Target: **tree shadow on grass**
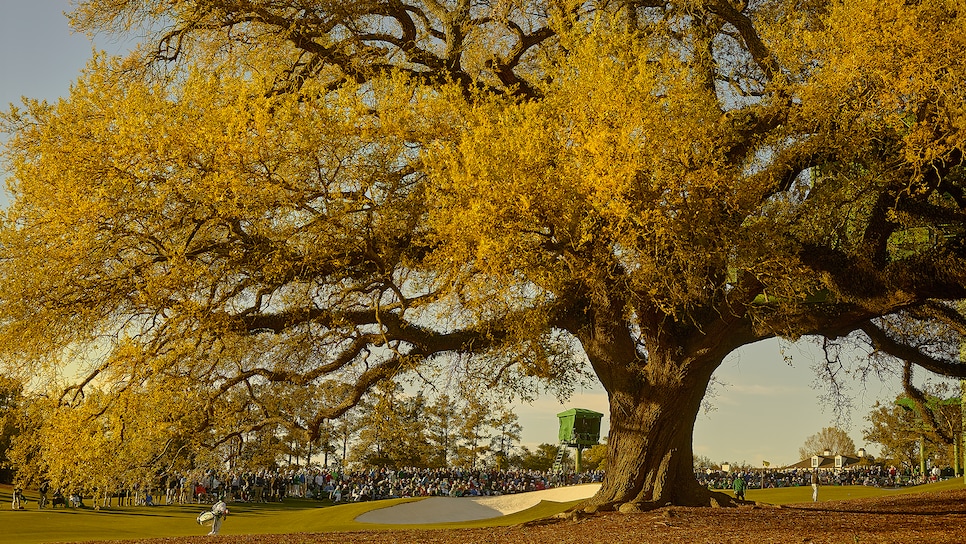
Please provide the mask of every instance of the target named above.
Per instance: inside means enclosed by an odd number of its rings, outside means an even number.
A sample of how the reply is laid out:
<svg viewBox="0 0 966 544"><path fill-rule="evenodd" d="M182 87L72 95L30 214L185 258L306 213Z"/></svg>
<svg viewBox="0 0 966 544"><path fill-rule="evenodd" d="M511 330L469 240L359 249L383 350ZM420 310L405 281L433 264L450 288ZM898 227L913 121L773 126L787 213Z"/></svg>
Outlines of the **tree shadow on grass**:
<svg viewBox="0 0 966 544"><path fill-rule="evenodd" d="M949 515L966 515L966 490L956 490L931 493L918 493L898 495L890 498L864 499L786 505L782 508L794 510L877 515L942 516Z"/></svg>

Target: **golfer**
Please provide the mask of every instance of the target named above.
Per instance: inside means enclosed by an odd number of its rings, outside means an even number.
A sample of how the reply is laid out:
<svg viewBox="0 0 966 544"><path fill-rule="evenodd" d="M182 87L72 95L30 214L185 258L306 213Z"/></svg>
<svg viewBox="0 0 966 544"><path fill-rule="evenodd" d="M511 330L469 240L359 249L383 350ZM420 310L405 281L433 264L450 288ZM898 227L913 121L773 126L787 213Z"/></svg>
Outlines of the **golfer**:
<svg viewBox="0 0 966 544"><path fill-rule="evenodd" d="M814 469L811 476L811 484L813 492L812 497L813 502L817 502L818 498L819 489L819 485L820 481L817 469Z"/></svg>

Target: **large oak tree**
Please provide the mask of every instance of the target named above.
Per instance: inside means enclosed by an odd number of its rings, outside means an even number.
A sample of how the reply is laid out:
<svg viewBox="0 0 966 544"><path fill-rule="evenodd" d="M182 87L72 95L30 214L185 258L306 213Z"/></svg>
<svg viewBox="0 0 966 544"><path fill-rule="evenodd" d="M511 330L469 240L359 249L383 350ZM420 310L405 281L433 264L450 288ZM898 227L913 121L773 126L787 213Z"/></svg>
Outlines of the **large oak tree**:
<svg viewBox="0 0 966 544"><path fill-rule="evenodd" d="M203 409L199 422L213 441L285 421L317 433L323 421L344 413L379 382L406 375L533 395L537 377L567 393L585 356L610 398L607 475L590 509L726 502L693 479L691 438L694 422L712 373L733 349L765 338L816 335L866 343L881 365L899 361L951 376L966 376L955 346L966 322L951 301L964 298L964 175L966 11L947 0L766 1L370 0L89 0L72 14L77 28L147 34L143 48L124 60L95 59L64 101L51 105L29 103L5 115L14 200L1 231L0 332L6 360L21 369L55 371L72 359L90 371L80 383L62 386L63 405L76 405L84 387L105 390L104 415L118 408L109 398L175 388ZM310 418L285 418L307 391L325 391ZM242 406L246 417L220 423Z"/></svg>

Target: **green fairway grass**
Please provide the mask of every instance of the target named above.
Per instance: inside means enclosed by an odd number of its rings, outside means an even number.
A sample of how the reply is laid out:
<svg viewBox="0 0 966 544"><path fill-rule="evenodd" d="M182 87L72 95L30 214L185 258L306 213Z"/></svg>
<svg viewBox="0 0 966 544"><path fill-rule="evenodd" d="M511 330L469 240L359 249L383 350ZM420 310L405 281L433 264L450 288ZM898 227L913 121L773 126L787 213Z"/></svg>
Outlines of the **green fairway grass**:
<svg viewBox="0 0 966 544"><path fill-rule="evenodd" d="M75 542L203 535L210 529L194 522L197 514L209 509L210 505L181 505L146 507L117 507L102 510L65 508L38 510L37 493L29 490L25 493L28 500L25 510L15 511L11 510L12 488L0 485L0 544L39 544L53 542ZM225 521L220 534L257 534L376 530L415 528L432 529L513 525L550 516L568 509L580 501L561 503L545 501L527 510L506 516L475 521L421 525L389 525L357 523L353 520L359 515L371 510L418 499L398 499L386 501L354 503L331 506L325 501L290 499L282 503L249 504L245 503L230 503L231 514ZM895 490L860 486L822 486L818 497L822 501L842 500L959 489L964 489L963 479L959 478L938 483ZM771 504L791 504L811 501L811 486L746 491L746 499Z"/></svg>
<svg viewBox="0 0 966 544"><path fill-rule="evenodd" d="M13 511L11 507L12 491L11 486L0 486L0 544L39 544L53 542L75 542L203 535L211 528L198 525L195 520L198 514L209 509L210 505L181 505L146 507L117 507L99 510L62 508L38 510L35 491L25 491L28 502L25 510ZM397 499L385 501L354 503L332 506L326 501L289 499L282 503L265 503L261 504L229 503L231 513L224 522L220 534L261 534L374 530L417 528L449 528L512 525L549 516L566 510L580 501L561 503L545 501L522 512L491 519L451 523L412 525L358 523L353 520L364 512L418 499Z"/></svg>
<svg viewBox="0 0 966 544"><path fill-rule="evenodd" d="M878 497L884 497L903 494L953 490L964 488L963 478L955 478L937 483L906 487L895 489L870 487L866 486L820 486L819 491L819 501L834 501ZM748 489L745 494L747 500L778 505L811 502L812 498L812 489L810 485L806 486L766 489ZM727 492L733 496L733 492Z"/></svg>

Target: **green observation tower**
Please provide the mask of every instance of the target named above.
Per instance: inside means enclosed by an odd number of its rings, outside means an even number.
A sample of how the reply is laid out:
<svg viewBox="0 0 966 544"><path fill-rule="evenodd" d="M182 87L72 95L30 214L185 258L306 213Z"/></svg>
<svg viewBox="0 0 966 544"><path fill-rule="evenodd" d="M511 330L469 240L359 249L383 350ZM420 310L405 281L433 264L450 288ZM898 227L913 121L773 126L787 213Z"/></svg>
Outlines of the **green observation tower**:
<svg viewBox="0 0 966 544"><path fill-rule="evenodd" d="M562 462L567 448L571 447L577 449L575 468L575 472L581 472L581 453L583 448L599 444L600 436L600 427L603 414L589 409L573 408L557 414L559 421L559 431L558 436L560 444L553 468L554 472L560 472L562 468Z"/></svg>

